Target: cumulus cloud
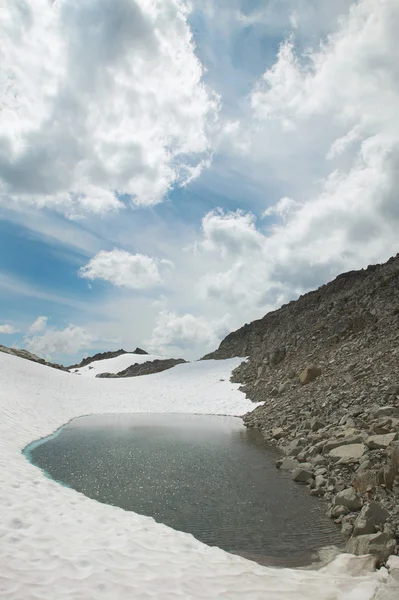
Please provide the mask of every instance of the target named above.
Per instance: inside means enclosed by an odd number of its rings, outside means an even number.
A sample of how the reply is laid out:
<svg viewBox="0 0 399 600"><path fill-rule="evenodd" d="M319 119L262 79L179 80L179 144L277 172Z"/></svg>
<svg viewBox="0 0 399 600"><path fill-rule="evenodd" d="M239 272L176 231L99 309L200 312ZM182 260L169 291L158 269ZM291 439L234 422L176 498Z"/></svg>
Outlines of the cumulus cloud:
<svg viewBox="0 0 399 600"><path fill-rule="evenodd" d="M29 332L32 333L37 333L43 331L46 327L48 319L48 317L46 316L39 316L31 325L29 328Z"/></svg>
<svg viewBox="0 0 399 600"><path fill-rule="evenodd" d="M47 357L53 357L59 355L69 355L74 354L80 350L89 348L93 345L94 338L88 331L81 327L70 325L61 330L53 329L47 329L42 335L28 336L23 340L27 348L37 355Z"/></svg>
<svg viewBox="0 0 399 600"><path fill-rule="evenodd" d="M0 77L2 124L0 139L0 199L7 204L48 206L71 216L87 213L103 213L122 208L129 197L138 205L150 205L161 201L170 188L198 176L207 163L210 147L208 132L218 112L218 99L202 82L203 69L195 54L187 19L189 4L182 1L115 0L111 5L107 0L51 2L47 0L6 3L1 26L2 66Z"/></svg>
<svg viewBox="0 0 399 600"><path fill-rule="evenodd" d="M229 329L228 324L230 316L226 315L223 319L213 320L208 320L203 317L197 317L189 313L179 316L173 312L165 310L159 313L151 339L147 342L149 347L154 351L167 353L169 351L186 351L195 348L213 348L227 333Z"/></svg>
<svg viewBox="0 0 399 600"><path fill-rule="evenodd" d="M143 289L155 286L162 283L161 270L168 270L174 266L170 261L164 260L157 260L148 256L139 253L133 254L123 250L115 249L111 251L101 251L94 257L90 260L88 264L81 268L79 272L80 277L92 280L97 279L102 279L108 281L114 285L134 289Z"/></svg>
<svg viewBox="0 0 399 600"><path fill-rule="evenodd" d="M245 251L259 248L262 242L262 239L255 226L255 217L253 214L239 210L233 212L229 211L226 212L219 208L207 213L202 220L202 232L203 234L202 247L208 250L220 250L223 255L240 255Z"/></svg>
<svg viewBox="0 0 399 600"><path fill-rule="evenodd" d="M247 162L241 162L241 170L247 164L256 165L265 175L266 184L286 188L289 194L264 209L262 224L257 224L253 215L239 218L240 230L232 232L225 222L238 220L235 212L216 217L217 228L203 226L203 245L225 253L231 246L240 248L238 254L221 269L211 268L198 284L202 297L245 304L254 311L264 303L265 308L274 300L277 304L329 279L339 272L387 259L398 248L399 210L397 191L399 184L399 125L397 117L399 102L399 69L395 57L398 52L399 4L394 0L361 0L352 3L346 15L339 20L337 27L324 41L302 53L298 51L292 34L282 43L275 62L258 80L250 95L251 111L236 127L225 130L232 152L236 146L237 167L246 148ZM216 216L210 212L203 222L213 224Z"/></svg>
<svg viewBox="0 0 399 600"><path fill-rule="evenodd" d="M0 325L0 334L12 334L16 333L16 329L12 326L8 324L4 324Z"/></svg>

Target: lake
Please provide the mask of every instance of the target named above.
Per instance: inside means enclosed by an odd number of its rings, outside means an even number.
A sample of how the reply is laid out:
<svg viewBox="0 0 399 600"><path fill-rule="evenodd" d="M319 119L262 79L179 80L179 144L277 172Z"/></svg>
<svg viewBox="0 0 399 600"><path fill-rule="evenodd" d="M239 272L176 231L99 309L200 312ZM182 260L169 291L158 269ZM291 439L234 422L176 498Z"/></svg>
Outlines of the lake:
<svg viewBox="0 0 399 600"><path fill-rule="evenodd" d="M246 429L239 418L214 416L169 414L108 414L87 416L75 419L48 438L33 443L24 450L26 456L50 477L96 500L148 516L175 529L193 534L200 541L266 564L293 566L309 564L322 546L342 545L342 538L338 529L325 514L326 504L310 496L307 488L293 483L289 474L275 468L276 450L270 447L258 431Z"/></svg>

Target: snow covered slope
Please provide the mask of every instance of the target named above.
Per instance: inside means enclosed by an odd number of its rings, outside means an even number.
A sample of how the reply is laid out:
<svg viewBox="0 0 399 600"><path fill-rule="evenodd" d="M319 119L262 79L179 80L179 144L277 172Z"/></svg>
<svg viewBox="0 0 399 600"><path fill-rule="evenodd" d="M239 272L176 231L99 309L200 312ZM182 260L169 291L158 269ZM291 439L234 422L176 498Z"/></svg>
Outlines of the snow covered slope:
<svg viewBox="0 0 399 600"><path fill-rule="evenodd" d="M47 478L21 454L21 450L32 441L49 434L72 418L83 414L106 412L168 412L242 414L253 406L229 380L231 370L239 363L239 359L183 364L162 373L130 379L97 379L76 376L39 365L11 355L0 354L0 598L7 600L217 600L370 600L386 576L386 571L366 572L359 568L359 559L343 554L321 571L266 568L218 549L206 546L187 534L177 532L148 518L94 501Z"/></svg>
<svg viewBox="0 0 399 600"><path fill-rule="evenodd" d="M94 377L98 374L107 372L110 373L117 373L136 363L140 364L145 362L152 361L156 359L161 359L170 358L165 356L145 354L147 355L128 353L116 357L94 361L83 367L76 369L71 369L71 372Z"/></svg>

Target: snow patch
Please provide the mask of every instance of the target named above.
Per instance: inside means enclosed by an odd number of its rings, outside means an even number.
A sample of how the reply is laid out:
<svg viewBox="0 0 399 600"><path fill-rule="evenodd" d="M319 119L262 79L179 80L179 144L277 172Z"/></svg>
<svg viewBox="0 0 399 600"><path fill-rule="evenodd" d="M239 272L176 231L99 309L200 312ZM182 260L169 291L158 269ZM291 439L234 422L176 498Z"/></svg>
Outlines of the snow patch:
<svg viewBox="0 0 399 600"><path fill-rule="evenodd" d="M328 566L318 571L268 568L203 544L188 534L175 531L149 518L92 500L47 478L21 454L21 450L32 441L48 435L73 418L85 414L107 412L163 412L241 415L255 406L229 380L231 370L240 363L240 359L183 364L158 374L129 379L99 379L73 376L11 355L0 354L0 565L5 565L0 576L0 596L8 600L46 599L69 600L149 600L206 600L282 600L370 600L387 576L386 570L374 572L350 555L340 555Z"/></svg>
<svg viewBox="0 0 399 600"><path fill-rule="evenodd" d="M144 355L128 353L116 357L94 361L87 365L76 369L71 369L72 373L94 377L98 374L107 372L115 374L126 369L132 365L137 363L141 364L145 362L152 361L157 359L162 360L169 357L158 355L152 355L148 354Z"/></svg>

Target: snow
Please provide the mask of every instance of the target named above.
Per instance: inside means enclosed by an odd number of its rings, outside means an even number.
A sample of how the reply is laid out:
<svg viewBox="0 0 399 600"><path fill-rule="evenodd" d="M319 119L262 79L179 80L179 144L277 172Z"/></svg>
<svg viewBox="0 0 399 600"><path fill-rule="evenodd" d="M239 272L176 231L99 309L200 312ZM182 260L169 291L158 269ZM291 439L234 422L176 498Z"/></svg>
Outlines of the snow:
<svg viewBox="0 0 399 600"><path fill-rule="evenodd" d="M378 588L386 587L387 571L372 572L363 559L342 554L322 570L301 570L268 568L201 543L188 534L177 532L147 517L99 503L49 479L25 458L21 450L32 441L50 434L71 419L84 414L107 412L144 412L207 413L239 415L254 407L229 379L230 372L241 360L207 361L180 365L162 373L129 379L99 379L75 376L10 355L0 354L0 597L9 600L98 600L180 600L371 600Z"/></svg>
<svg viewBox="0 0 399 600"><path fill-rule="evenodd" d="M158 355L143 355L131 353L127 353L113 358L98 360L92 362L88 365L77 369L72 369L71 372L94 377L98 374L107 372L110 373L117 373L136 363L140 364L148 361L152 361L157 359L162 360L169 357Z"/></svg>

